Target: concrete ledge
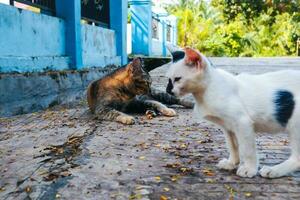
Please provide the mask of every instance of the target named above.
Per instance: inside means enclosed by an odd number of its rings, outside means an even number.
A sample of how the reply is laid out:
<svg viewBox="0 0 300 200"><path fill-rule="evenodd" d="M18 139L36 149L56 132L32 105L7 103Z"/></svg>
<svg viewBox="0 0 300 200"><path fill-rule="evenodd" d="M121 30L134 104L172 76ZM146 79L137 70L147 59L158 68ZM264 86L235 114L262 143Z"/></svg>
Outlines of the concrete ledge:
<svg viewBox="0 0 300 200"><path fill-rule="evenodd" d="M0 116L9 116L33 112L47 108L57 104L67 104L85 98L86 87L90 82L103 76L112 70L116 68L116 65L104 68L92 68L87 70L73 71L72 70L51 72L37 73L13 74L0 74Z"/></svg>
<svg viewBox="0 0 300 200"><path fill-rule="evenodd" d="M0 57L0 72L5 73L16 72L14 73L33 72L37 72L60 70L65 70L69 69L70 60L69 57L57 56L34 56L30 57L8 56L3 56L5 57Z"/></svg>

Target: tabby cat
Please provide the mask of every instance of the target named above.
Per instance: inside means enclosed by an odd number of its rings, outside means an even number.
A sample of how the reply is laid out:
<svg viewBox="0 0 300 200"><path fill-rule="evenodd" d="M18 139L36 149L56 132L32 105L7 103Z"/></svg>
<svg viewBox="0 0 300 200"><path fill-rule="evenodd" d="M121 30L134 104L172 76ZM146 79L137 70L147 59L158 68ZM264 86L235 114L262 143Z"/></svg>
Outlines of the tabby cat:
<svg viewBox="0 0 300 200"><path fill-rule="evenodd" d="M136 58L127 65L116 70L110 74L98 80L93 82L88 86L87 95L88 104L90 109L96 116L99 119L119 122L125 124L135 124L135 118L125 113L140 113L145 112L148 110L153 110L167 116L176 116L176 111L170 108L161 103L170 104L168 105L175 104L182 105L185 107L190 108L194 107L192 102L181 100L167 93L158 91L158 90L151 88L151 78L148 72L144 69L142 59L140 58Z"/></svg>

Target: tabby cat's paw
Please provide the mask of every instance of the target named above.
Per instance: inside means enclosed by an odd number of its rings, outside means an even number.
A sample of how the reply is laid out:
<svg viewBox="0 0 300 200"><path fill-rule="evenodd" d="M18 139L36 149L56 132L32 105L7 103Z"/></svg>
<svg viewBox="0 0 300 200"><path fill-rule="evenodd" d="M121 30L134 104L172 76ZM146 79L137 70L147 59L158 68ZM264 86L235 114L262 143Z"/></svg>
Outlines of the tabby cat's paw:
<svg viewBox="0 0 300 200"><path fill-rule="evenodd" d="M169 108L165 108L159 111L165 116L171 117L176 116L176 111L173 109Z"/></svg>
<svg viewBox="0 0 300 200"><path fill-rule="evenodd" d="M131 116L118 116L117 119L117 121L121 123L126 125L130 125L135 124L135 118Z"/></svg>

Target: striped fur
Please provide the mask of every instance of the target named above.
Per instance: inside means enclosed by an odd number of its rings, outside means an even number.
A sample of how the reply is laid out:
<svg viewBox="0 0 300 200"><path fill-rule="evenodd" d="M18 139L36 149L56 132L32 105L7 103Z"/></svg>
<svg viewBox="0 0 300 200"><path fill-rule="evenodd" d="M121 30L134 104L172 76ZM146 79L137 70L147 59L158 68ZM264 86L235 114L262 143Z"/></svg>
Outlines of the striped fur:
<svg viewBox="0 0 300 200"><path fill-rule="evenodd" d="M173 116L177 113L163 104L167 104L169 105L176 104L183 105L184 107L191 108L193 107L193 103L181 100L169 94L157 90L151 87L151 78L148 72L144 70L142 61L140 58L136 58L126 66L118 69L112 73L100 79L93 82L88 86L87 93L87 98L89 107L92 113L96 115L98 119L119 122L125 124L135 124L135 118L125 113L144 113L148 110L154 110L166 116Z"/></svg>

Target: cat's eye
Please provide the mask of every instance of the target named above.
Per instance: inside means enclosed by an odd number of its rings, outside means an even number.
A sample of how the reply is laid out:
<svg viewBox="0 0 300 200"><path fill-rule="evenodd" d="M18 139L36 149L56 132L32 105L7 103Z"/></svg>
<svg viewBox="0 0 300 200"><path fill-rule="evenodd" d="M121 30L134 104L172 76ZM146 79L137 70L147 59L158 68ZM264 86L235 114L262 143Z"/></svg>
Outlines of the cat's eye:
<svg viewBox="0 0 300 200"><path fill-rule="evenodd" d="M177 81L181 80L181 77L175 77L174 82L179 82Z"/></svg>

